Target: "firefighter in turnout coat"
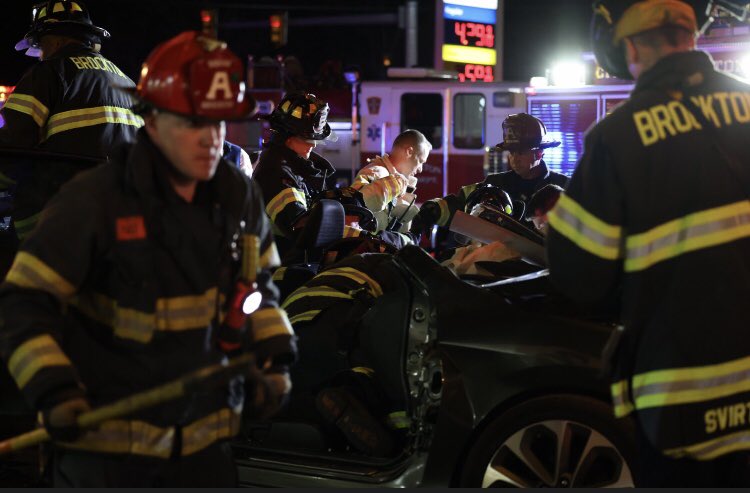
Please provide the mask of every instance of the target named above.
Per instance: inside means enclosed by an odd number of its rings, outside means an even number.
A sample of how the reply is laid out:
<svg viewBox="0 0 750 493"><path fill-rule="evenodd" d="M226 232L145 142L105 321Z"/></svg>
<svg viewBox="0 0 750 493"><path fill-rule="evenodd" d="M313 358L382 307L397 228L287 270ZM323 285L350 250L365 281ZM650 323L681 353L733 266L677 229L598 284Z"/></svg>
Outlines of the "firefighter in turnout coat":
<svg viewBox="0 0 750 493"><path fill-rule="evenodd" d="M54 481L58 486L233 486L237 476L225 442L238 432L243 403L248 398L250 413L270 413L290 387L286 369L295 357L294 337L286 315L279 307L269 270L279 262L259 190L240 170L221 158L225 120L246 117L254 104L242 92L243 66L222 42L188 31L158 46L146 61L136 93L146 123L133 145L125 148L108 163L81 174L65 185L43 212L40 223L22 247L0 291L0 353L32 407L41 412L43 423L55 442ZM243 346L255 352L265 376L246 388L238 381L109 422L93 430L77 430L76 415L218 362ZM228 334L224 319L241 279L253 277L242 270L240 246L249 241L258 244L257 281L263 300L250 316L247 330Z"/></svg>
<svg viewBox="0 0 750 493"><path fill-rule="evenodd" d="M500 150L509 152L510 171L488 175L483 182L467 185L461 188L458 194L452 194L445 197L428 201L423 205L413 223L412 232L419 235L436 224L448 228L456 211L464 210L468 197L477 189L488 185L499 188L509 194L514 203L514 210L518 215L518 220L522 217L527 203L535 192L550 184L565 188L569 179L564 175L550 170L543 159L545 149L557 147L560 142L550 138L542 121L526 113L521 113L508 116L502 123L503 141L496 146Z"/></svg>
<svg viewBox="0 0 750 493"><path fill-rule="evenodd" d="M582 302L597 302L608 296L619 299L623 330L619 344L612 344L612 397L616 416L635 416L640 444L636 481L645 486L748 486L750 438L750 340L746 334L750 314L750 166L750 85L715 70L709 55L695 50L696 15L689 5L678 0L596 1L593 29L595 51L600 64L614 77L638 79L630 98L587 133L584 153L568 188L549 216L548 252L552 281L564 292Z"/></svg>

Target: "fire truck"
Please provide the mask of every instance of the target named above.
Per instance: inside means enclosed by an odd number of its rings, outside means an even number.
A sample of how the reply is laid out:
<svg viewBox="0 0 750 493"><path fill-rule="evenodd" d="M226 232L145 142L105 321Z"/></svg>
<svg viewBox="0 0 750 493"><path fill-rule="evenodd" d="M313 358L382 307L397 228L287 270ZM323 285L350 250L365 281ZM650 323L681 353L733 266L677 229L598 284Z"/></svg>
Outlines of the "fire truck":
<svg viewBox="0 0 750 493"><path fill-rule="evenodd" d="M575 85L535 87L524 84L418 80L363 82L359 99L361 130L360 161L388 150L390 144L398 133L407 128L414 128L423 132L432 143L434 150L419 180L420 200L456 192L462 185L480 181L487 173L507 170L507 158L495 151L494 146L502 140L501 123L508 114L525 111L544 121L551 136L563 143L560 147L546 150L544 158L550 169L571 176L582 153L586 130L609 113L628 97L634 86L632 82L612 78L597 66L592 53L582 54L581 64L589 77ZM739 24L714 28L699 40L698 48L710 54L717 69L750 79L750 25Z"/></svg>

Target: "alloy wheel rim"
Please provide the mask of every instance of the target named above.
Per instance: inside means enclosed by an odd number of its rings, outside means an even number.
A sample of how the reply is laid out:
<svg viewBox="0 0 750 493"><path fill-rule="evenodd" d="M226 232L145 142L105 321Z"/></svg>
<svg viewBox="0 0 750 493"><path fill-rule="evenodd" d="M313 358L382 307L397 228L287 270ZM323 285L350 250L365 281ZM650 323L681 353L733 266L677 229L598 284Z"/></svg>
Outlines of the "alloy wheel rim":
<svg viewBox="0 0 750 493"><path fill-rule="evenodd" d="M546 420L528 425L509 436L497 449L485 470L482 480L482 487L536 487L621 488L634 486L631 472L628 464L612 442L596 430L584 424L567 420Z"/></svg>

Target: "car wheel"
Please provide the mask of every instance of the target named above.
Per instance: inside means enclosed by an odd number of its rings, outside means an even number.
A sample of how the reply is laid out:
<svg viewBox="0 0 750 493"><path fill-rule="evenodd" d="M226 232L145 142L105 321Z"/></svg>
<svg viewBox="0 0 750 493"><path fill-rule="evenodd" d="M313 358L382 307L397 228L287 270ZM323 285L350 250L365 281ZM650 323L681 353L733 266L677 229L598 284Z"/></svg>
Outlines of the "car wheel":
<svg viewBox="0 0 750 493"><path fill-rule="evenodd" d="M593 398L569 395L555 395L527 401L512 408L495 419L482 431L468 453L460 480L463 487L562 487L595 488L604 487L634 487L634 482L631 467L634 448L632 424L625 420L615 420L611 407Z"/></svg>

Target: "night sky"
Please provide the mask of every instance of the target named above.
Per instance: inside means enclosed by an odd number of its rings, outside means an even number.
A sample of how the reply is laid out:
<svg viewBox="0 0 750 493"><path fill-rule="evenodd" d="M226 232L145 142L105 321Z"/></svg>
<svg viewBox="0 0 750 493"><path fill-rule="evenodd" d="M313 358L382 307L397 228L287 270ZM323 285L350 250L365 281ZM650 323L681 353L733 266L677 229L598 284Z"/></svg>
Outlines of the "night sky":
<svg viewBox="0 0 750 493"><path fill-rule="evenodd" d="M294 26L294 20L316 17L394 13L406 0L218 0L207 2L184 0L88 0L94 23L109 30L113 37L105 42L102 52L133 78L137 77L141 63L156 44L184 30L199 28L199 12L201 8L215 7L219 8L220 34L241 57L252 54L259 58L264 55L294 55L300 59L306 73L313 76L327 60L333 60L345 67L358 66L366 79L382 78L385 72L382 62L383 56L390 56L394 66L404 65L403 31L396 26L350 26L324 27ZM534 75L541 75L555 60L574 57L581 51L589 50L588 33L591 0L506 0L504 71L506 80L527 81ZM14 44L23 36L29 23L31 6L36 2L24 0L5 0L0 23L0 84L13 84L34 61L13 50ZM431 66L433 61L432 33L434 28L433 0L420 0L419 66ZM271 46L269 40L268 17L273 11L289 8L290 25L287 46L278 50ZM227 23L258 23L259 27L230 28Z"/></svg>

